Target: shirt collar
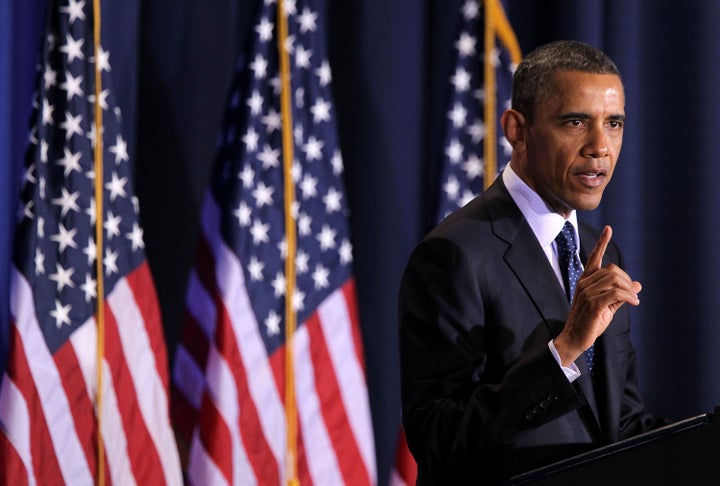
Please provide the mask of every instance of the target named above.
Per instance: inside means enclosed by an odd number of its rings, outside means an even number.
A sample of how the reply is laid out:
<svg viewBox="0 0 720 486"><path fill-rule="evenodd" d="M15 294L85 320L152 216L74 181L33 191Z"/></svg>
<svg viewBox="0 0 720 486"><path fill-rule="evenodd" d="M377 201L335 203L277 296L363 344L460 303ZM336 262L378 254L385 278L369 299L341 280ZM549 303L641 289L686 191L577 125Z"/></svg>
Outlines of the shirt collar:
<svg viewBox="0 0 720 486"><path fill-rule="evenodd" d="M520 178L513 170L509 163L502 173L503 181L510 195L527 221L541 246L545 248L552 245L555 239L562 229L566 221L570 221L574 229L577 248L579 247L577 216L576 211L572 210L567 220L559 214L551 210L541 197Z"/></svg>

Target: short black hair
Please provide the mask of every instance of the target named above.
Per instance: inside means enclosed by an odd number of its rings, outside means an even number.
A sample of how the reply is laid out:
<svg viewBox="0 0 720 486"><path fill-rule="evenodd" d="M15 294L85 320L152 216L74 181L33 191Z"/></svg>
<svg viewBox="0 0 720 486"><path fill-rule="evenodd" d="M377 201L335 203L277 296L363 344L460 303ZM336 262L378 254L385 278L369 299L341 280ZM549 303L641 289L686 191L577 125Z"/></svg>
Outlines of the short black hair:
<svg viewBox="0 0 720 486"><path fill-rule="evenodd" d="M542 45L525 56L519 64L513 78L512 97L512 108L520 112L531 122L534 115L534 108L537 103L546 99L549 93L554 73L560 71L577 71L595 74L608 74L620 76L619 70L609 56L602 51L588 44L582 42L569 40L561 40Z"/></svg>

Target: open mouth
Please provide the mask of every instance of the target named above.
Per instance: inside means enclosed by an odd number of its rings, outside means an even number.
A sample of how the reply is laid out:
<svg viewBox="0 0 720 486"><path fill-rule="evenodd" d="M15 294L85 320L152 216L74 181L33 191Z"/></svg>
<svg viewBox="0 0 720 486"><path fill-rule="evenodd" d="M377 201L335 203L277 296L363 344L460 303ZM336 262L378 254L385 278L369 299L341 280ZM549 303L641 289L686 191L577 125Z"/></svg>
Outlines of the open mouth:
<svg viewBox="0 0 720 486"><path fill-rule="evenodd" d="M589 170L587 171L580 172L575 175L583 182L584 186L585 185L592 187L597 187L603 183L607 174L607 170Z"/></svg>

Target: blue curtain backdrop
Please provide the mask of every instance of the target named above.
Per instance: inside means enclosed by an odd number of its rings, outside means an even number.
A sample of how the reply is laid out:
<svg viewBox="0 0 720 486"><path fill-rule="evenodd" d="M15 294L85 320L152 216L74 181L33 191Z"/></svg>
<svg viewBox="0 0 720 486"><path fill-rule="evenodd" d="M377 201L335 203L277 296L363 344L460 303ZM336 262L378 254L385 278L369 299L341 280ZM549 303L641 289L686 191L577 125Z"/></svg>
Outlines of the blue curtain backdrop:
<svg viewBox="0 0 720 486"><path fill-rule="evenodd" d="M720 152L716 150L720 127L720 34L720 3L695 0L679 3L668 0L506 0L507 13L525 53L541 43L562 38L583 40L604 49L615 59L624 75L628 120L620 163L600 209L580 216L597 225L612 224L632 274L643 283L642 304L634 313L634 334L646 400L655 411L677 419L712 410L720 401L720 219ZM361 2L326 2L330 23L330 53L350 207L360 307L382 485L392 463L399 418L396 313L397 286L406 259L413 246L432 225L445 112L444 103L456 15L462 0L365 0ZM181 325L186 279L195 248L199 209L213 156L216 135L233 66L248 27L249 1L194 2L190 0L103 0L103 43L110 49L114 84L123 113L129 145L137 163L137 180L148 255L158 288L171 360ZM0 309L0 326L3 350L7 341L8 274L17 185L25 142L36 61L48 0L0 0Z"/></svg>

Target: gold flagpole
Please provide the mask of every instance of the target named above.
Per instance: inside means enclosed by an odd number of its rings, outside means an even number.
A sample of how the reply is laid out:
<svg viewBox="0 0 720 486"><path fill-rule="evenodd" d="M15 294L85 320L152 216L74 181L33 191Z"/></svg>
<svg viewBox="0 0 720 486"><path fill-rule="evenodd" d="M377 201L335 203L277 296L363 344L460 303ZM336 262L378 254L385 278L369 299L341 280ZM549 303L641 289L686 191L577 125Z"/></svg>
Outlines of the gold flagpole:
<svg viewBox="0 0 720 486"><path fill-rule="evenodd" d="M278 0L278 48L280 63L282 128L284 183L284 210L287 251L285 266L286 280L285 319L285 411L287 427L286 452L286 478L288 486L300 485L297 474L297 414L294 375L294 358L293 347L297 316L293 306L296 278L295 260L296 250L296 225L292 211L295 196L291 171L293 159L293 126L291 100L291 88L289 55L286 48L286 42L288 35L287 19L285 15L283 0Z"/></svg>
<svg viewBox="0 0 720 486"><path fill-rule="evenodd" d="M484 16L485 20L484 31L484 90L485 94L484 117L486 131L484 141L484 185L486 190L497 177L497 109L496 74L493 60L496 43L496 37L499 37L504 46L509 51L512 62L516 64L520 62L521 52L518 42L506 16L500 0L484 0Z"/></svg>
<svg viewBox="0 0 720 486"><path fill-rule="evenodd" d="M105 454L102 430L103 400L103 370L105 339L104 295L103 242L103 142L102 133L103 129L102 110L100 103L100 96L102 89L101 69L99 63L99 58L101 39L100 31L101 15L100 0L93 0L93 21L95 86L94 95L94 110L95 118L94 122L95 136L94 161L96 215L95 230L97 254L96 263L97 285L97 351L96 355L97 375L96 405L97 423L97 484L103 486L105 477Z"/></svg>

